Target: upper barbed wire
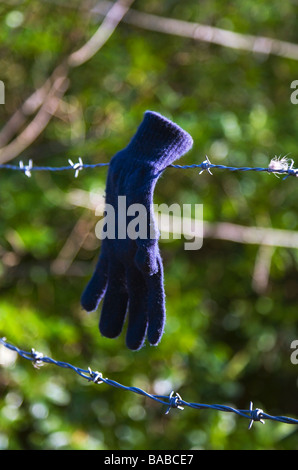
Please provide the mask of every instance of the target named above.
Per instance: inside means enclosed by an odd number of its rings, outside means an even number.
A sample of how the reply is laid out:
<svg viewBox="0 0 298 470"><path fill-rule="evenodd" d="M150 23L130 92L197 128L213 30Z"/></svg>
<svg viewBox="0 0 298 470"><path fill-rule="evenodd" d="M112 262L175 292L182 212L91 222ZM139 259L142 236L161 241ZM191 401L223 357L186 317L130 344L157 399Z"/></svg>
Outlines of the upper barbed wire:
<svg viewBox="0 0 298 470"><path fill-rule="evenodd" d="M24 359L30 360L36 369L47 363L66 369L70 369L83 378L96 384L104 384L140 395L166 406L165 414L167 414L174 408L182 410L186 407L201 410L205 409L210 410L210 409L223 412L231 412L239 416L249 419L249 424L248 429L251 429L253 423L258 421L263 424L268 420L290 424L298 424L298 419L282 416L275 416L268 414L261 409L253 407L252 401L248 410L237 409L231 406L215 404L211 404L193 403L183 400L179 394L173 391L168 395L157 395L151 394L137 387L126 386L108 378L104 378L101 372L94 371L89 367L85 369L80 368L66 362L58 361L46 356L32 348L30 352L22 350L6 341L6 338L0 338L0 343L6 348L15 352Z"/></svg>
<svg viewBox="0 0 298 470"><path fill-rule="evenodd" d="M284 180L289 176L298 176L298 168L294 168L294 160L286 158L288 156L280 157L275 157L271 159L268 167L248 167L250 166L240 167L230 166L218 164L212 164L207 155L204 161L199 164L180 165L176 164L172 164L167 166L179 169L197 169L201 170L199 174L208 171L212 175L211 169L216 169L227 170L233 172L248 172L248 171L272 173L277 176L279 175L285 175ZM39 171L59 172L66 171L75 171L74 176L78 177L80 171L87 169L93 169L101 167L109 166L109 163L101 163L89 164L83 163L81 156L76 164L69 159L69 166L51 167L53 166L34 166L32 158L26 165L21 159L19 165L5 164L0 164L0 170L10 170L23 172L28 177L32 177L32 172Z"/></svg>

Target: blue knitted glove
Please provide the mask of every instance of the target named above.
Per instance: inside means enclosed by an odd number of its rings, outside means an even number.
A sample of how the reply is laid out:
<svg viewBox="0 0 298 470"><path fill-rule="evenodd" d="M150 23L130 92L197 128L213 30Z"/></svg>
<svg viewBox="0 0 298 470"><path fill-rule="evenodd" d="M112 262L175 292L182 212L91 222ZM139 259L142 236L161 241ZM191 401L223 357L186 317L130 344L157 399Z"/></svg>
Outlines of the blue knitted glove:
<svg viewBox="0 0 298 470"><path fill-rule="evenodd" d="M128 323L126 337L126 344L129 349L138 350L143 346L146 334L151 345L157 345L162 337L165 321L165 303L163 267L158 245L158 231L155 224L153 210L153 192L158 178L165 168L189 150L193 142L191 136L181 128L158 113L147 111L136 133L126 148L116 154L110 161L106 187L106 215L108 204L115 209L115 238L108 235L102 240L100 256L93 275L82 295L81 302L84 309L89 312L96 310L100 301L104 297L99 327L101 334L106 337L115 338L121 333L128 310ZM142 227L146 226L146 234L132 237L128 233L128 225L133 219L132 214L136 208L133 204L141 204L146 210L146 219ZM132 210L128 218L122 209L123 195L126 199L126 208Z"/></svg>

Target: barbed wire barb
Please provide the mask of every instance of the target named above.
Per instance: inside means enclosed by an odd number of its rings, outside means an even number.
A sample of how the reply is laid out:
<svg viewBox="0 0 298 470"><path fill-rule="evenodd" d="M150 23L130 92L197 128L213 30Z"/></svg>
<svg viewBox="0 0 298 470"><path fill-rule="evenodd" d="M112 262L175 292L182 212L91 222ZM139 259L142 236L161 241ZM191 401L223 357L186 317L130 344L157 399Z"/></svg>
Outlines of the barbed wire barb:
<svg viewBox="0 0 298 470"><path fill-rule="evenodd" d="M77 178L79 174L79 173L84 167L84 165L81 157L79 157L79 159L78 163L73 163L71 159L68 160L69 163L75 171L75 178Z"/></svg>
<svg viewBox="0 0 298 470"><path fill-rule="evenodd" d="M202 170L199 173L200 176L206 169L210 175L213 175L210 169L210 167L212 167L213 166L210 161L207 155L206 154L206 158L201 165Z"/></svg>
<svg viewBox="0 0 298 470"><path fill-rule="evenodd" d="M172 391L169 396L169 405L165 413L166 414L168 414L172 408L176 408L182 410L184 410L184 406L183 408L179 403L183 402L181 396L177 393L173 391Z"/></svg>
<svg viewBox="0 0 298 470"><path fill-rule="evenodd" d="M260 408L253 409L253 402L250 402L250 406L251 420L248 427L249 431L251 429L253 424L255 421L259 421L260 423L265 424L264 418L263 420L262 418L263 414L263 410L259 409Z"/></svg>
<svg viewBox="0 0 298 470"><path fill-rule="evenodd" d="M42 362L43 357L43 353L37 352L33 347L31 350L32 362L34 367L38 369L43 365L44 365L43 360Z"/></svg>
<svg viewBox="0 0 298 470"><path fill-rule="evenodd" d="M28 165L24 165L24 164L22 160L19 162L19 167L22 172L24 172L25 175L30 178L31 176L31 171L33 167L33 163L32 159L30 159Z"/></svg>

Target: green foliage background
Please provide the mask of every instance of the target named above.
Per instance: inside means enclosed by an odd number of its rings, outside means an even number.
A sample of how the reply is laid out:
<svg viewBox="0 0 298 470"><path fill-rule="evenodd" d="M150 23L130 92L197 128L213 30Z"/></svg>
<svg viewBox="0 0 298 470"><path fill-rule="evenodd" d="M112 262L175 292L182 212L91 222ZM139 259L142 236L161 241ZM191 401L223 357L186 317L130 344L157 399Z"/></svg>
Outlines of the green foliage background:
<svg viewBox="0 0 298 470"><path fill-rule="evenodd" d="M161 344L156 348L146 345L139 353L126 350L123 335L115 341L101 338L97 328L99 312L88 315L80 308L80 295L92 272L100 247L94 231L98 218L83 202L94 194L103 195L107 168L83 171L76 180L71 173L34 173L31 180L16 172L0 171L0 255L0 335L25 350L33 348L59 360L101 371L104 376L130 386L138 386L149 392L167 394L175 389L186 401L225 404L248 410L250 400L269 414L298 417L297 394L298 368L290 362L292 340L297 339L297 273L298 253L296 249L273 248L268 286L260 292L252 281L259 246L204 239L203 248L195 252L183 250L184 240L161 241L167 299L167 326ZM158 111L177 122L194 137L194 147L179 163L201 163L207 153L213 163L240 166L268 166L271 157L288 154L297 162L298 108L290 102L292 80L298 79L297 61L225 48L176 36L152 32L122 22L108 42L89 62L71 71L69 88L64 98L63 108L34 143L12 163L32 158L36 165L60 166L81 156L85 163L108 162L114 153L126 145L147 109ZM173 410L166 416L164 407L135 394L87 382L70 371L47 365L36 371L29 362L17 357L6 364L1 348L0 389L0 449L283 449L298 449L296 426L266 421L265 427L258 423L248 432L248 420L216 411ZM0 4L0 78L6 84L6 104L0 108L2 126L33 90L39 87L66 55L80 47L97 29L100 18L89 13L96 2L9 0ZM294 230L298 228L297 208L298 184L295 178L283 180L264 173L233 173L215 170L213 176L193 170L168 169L156 187L155 203L204 203L204 220ZM212 25L242 33L273 37L298 43L296 2L192 0L137 1L132 8L157 15ZM69 239L66 269L60 269L57 260L63 261L63 248Z"/></svg>

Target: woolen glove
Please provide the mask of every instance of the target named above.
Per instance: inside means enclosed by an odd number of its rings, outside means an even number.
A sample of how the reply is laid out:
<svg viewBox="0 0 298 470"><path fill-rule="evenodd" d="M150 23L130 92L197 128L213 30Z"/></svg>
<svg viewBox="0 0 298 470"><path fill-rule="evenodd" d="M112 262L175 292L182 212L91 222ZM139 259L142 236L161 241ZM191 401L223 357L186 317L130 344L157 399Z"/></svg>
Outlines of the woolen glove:
<svg viewBox="0 0 298 470"><path fill-rule="evenodd" d="M129 349L138 350L143 346L147 334L150 345L157 345L162 337L166 318L163 266L158 244L159 235L154 218L153 205L153 194L156 183L165 168L189 150L193 142L191 136L177 125L156 112L146 111L143 120L127 147L117 153L110 162L106 186L105 230L102 234L101 252L93 275L83 293L81 303L84 309L89 312L97 309L100 302L104 297L99 325L102 336L115 339L121 332L128 314L128 322L126 336L126 344ZM114 213L114 227L112 222L111 213Z"/></svg>

